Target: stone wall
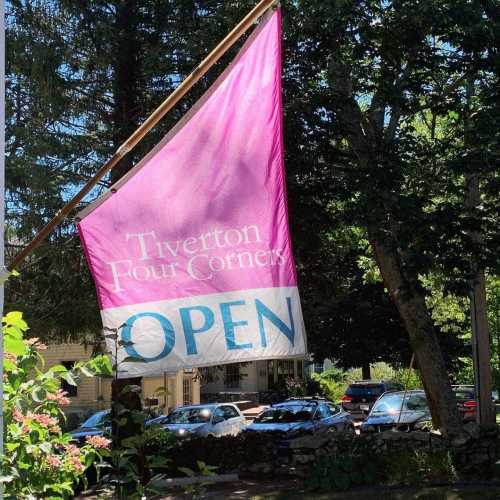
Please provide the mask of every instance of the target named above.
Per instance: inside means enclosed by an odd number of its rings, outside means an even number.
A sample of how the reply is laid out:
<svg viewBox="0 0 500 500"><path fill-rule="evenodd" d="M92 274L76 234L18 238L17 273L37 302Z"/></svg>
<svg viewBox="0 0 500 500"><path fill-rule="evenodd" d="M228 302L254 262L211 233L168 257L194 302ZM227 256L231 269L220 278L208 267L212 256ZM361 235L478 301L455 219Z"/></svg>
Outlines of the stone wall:
<svg viewBox="0 0 500 500"><path fill-rule="evenodd" d="M281 474L303 477L316 460L324 456L341 455L346 448L350 450L356 447L360 453L368 456L379 455L397 455L402 452L416 450L434 451L441 450L449 450L453 458L453 462L459 473L465 476L469 473L488 470L500 458L500 434L497 426L481 428L473 423L465 425L463 435L450 440L443 438L440 434L420 431L410 432L398 432L388 431L380 433L368 433L357 436L352 435L340 434L334 432L318 435L308 435L291 440L286 447L275 446L273 462L263 462L254 464L249 467L244 468L243 473L259 474Z"/></svg>

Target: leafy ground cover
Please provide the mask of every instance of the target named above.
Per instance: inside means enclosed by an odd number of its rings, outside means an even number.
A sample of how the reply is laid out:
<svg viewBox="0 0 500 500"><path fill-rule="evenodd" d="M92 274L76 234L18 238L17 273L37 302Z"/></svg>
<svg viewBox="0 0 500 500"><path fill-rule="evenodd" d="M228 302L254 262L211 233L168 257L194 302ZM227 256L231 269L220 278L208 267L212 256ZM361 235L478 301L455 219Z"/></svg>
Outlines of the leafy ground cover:
<svg viewBox="0 0 500 500"><path fill-rule="evenodd" d="M210 499L245 500L278 500L306 498L310 500L380 500L381 495L386 500L475 500L479 498L483 500L491 500L500 498L500 483L480 483L465 485L418 488L362 488L346 492L331 492L323 494L312 494L303 490L298 482L288 482L263 483L259 481L242 481L237 483L221 484L209 487L207 493L200 498ZM173 493L163 496L162 500L186 499L192 497L179 493Z"/></svg>

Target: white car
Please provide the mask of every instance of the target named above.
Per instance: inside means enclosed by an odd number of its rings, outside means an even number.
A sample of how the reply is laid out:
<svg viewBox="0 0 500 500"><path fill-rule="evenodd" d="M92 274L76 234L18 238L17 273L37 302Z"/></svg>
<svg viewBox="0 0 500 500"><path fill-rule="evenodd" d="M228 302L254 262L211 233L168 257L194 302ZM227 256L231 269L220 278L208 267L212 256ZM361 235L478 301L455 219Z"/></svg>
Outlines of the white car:
<svg viewBox="0 0 500 500"><path fill-rule="evenodd" d="M234 404L226 403L218 403L214 404L194 405L178 407L167 416L161 416L148 421L148 425L159 425L164 429L171 431L178 437L201 436L210 436L237 435L246 426L246 420L239 410Z"/></svg>

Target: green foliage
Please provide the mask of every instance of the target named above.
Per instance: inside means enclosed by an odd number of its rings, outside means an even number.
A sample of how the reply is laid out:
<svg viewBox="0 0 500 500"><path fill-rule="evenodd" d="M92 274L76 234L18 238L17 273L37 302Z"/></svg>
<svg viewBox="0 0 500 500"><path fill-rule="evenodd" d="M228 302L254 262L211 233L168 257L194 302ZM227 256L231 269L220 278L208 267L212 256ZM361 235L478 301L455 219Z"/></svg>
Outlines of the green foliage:
<svg viewBox="0 0 500 500"><path fill-rule="evenodd" d="M382 484L395 485L412 485L425 483L446 483L458 480L451 453L446 450L410 449L399 451L390 450L382 453L375 453L373 447L373 442L350 436L339 436L337 453L319 458L313 465L310 470L305 483L307 488L314 491L346 490L354 486Z"/></svg>
<svg viewBox="0 0 500 500"><path fill-rule="evenodd" d="M218 473L230 473L237 472L240 467L252 465L273 460L273 437L258 433L244 432L235 436L207 437L195 437L178 441L168 450L158 448L158 454L168 454L170 460L168 474L174 476L179 475L179 468L185 468L197 471L197 460L217 467Z"/></svg>
<svg viewBox="0 0 500 500"><path fill-rule="evenodd" d="M487 280L488 319L488 324L490 333L492 352L492 366L494 386L498 390L500 390L500 277L489 276Z"/></svg>
<svg viewBox="0 0 500 500"><path fill-rule="evenodd" d="M312 375L312 379L319 382L322 394L330 400L335 402L341 399L344 394L348 384L348 373L335 366L320 373L315 373Z"/></svg>
<svg viewBox="0 0 500 500"><path fill-rule="evenodd" d="M285 389L288 397L302 397L306 396L306 385L303 379L292 377L287 377L285 380Z"/></svg>
<svg viewBox="0 0 500 500"><path fill-rule="evenodd" d="M179 470L185 474L190 477L200 476L209 477L215 475L215 471L216 471L218 467L206 465L203 461L197 461L197 473L191 469L187 468L179 468ZM197 500L201 498L206 492L206 488L211 482L201 482L186 486L184 492L190 495L192 500Z"/></svg>
<svg viewBox="0 0 500 500"><path fill-rule="evenodd" d="M362 2L297 0L283 3L284 36L283 59L286 158L291 222L310 348L319 356L336 358L346 367L383 360L404 366L409 360L408 343L375 267L374 246L390 253L405 286L390 291L397 300L411 291L428 300L419 313L433 315L450 370L463 370L456 358L470 355L457 352L468 331L456 306L468 292L473 261L497 277L499 273L499 107L498 19L493 2L452 1ZM7 250L11 255L60 209L66 198L108 158L127 134L153 109L256 2L252 0L201 2L197 1L71 2L64 0L16 0L7 3L7 164ZM20 279L8 282L9 307L22 308L43 336L84 335L99 328L94 289L72 224L66 221L36 253ZM236 46L147 138L143 146L115 170L117 178L162 136L216 77L236 50ZM480 176L481 205L476 211L465 208L464 177L474 171ZM475 90L467 103L465 97L468 81ZM439 275L441 283L427 286L426 279ZM111 179L106 179L91 195L99 195ZM470 234L477 230L483 235L479 244ZM350 332L349 321L354 318L357 326ZM76 294L80 297L78 309L73 306Z"/></svg>
<svg viewBox="0 0 500 500"><path fill-rule="evenodd" d="M421 378L420 372L414 369L411 370L407 369L401 369L395 370L394 374L389 380L397 383L409 390L418 389L422 389L423 386Z"/></svg>
<svg viewBox="0 0 500 500"><path fill-rule="evenodd" d="M432 451L415 449L393 454L384 458L384 462L385 482L389 484L402 485L415 485L423 482L438 483L447 483L457 480L457 476L450 452L445 450L438 450Z"/></svg>
<svg viewBox="0 0 500 500"><path fill-rule="evenodd" d="M314 468L306 481L306 487L311 490L331 491L332 490L346 490L354 486L369 484L374 484L376 481L376 471L375 463L371 460L366 460L360 457L347 456L343 457L337 455L323 458L316 463Z"/></svg>
<svg viewBox="0 0 500 500"><path fill-rule="evenodd" d="M361 369L353 369L345 371L335 366L334 366L320 373L314 373L311 378L319 383L323 395L332 401L339 401L345 393L346 389L349 384L362 379ZM382 362L371 365L371 376L373 380L383 380L400 384L408 389L422 389L422 384L420 374L417 370L406 368L393 369L389 364Z"/></svg>
<svg viewBox="0 0 500 500"><path fill-rule="evenodd" d="M133 418L140 426L140 432L121 441L111 452L110 468L108 473L103 478L103 482L106 487L112 486L117 498L122 499L129 498L138 500L160 494L160 490L154 486L154 482L167 467L170 461L165 452L170 448L173 439L170 433L166 432L158 426L144 426L146 415L139 411L129 411L124 408L116 413L115 424L118 428L127 425L128 418ZM162 453L157 452L162 449Z"/></svg>
<svg viewBox="0 0 500 500"><path fill-rule="evenodd" d="M305 482L306 488L313 491L347 490L351 487L367 484L376 484L382 481L381 460L365 442L352 436L346 435L338 435L338 451L330 455L319 458L312 466Z"/></svg>
<svg viewBox="0 0 500 500"><path fill-rule="evenodd" d="M57 365L44 372L40 368L44 361L39 353L45 346L35 338L24 339L28 326L19 312L10 312L3 319L4 347L4 436L5 456L1 466L6 498L18 499L29 498L40 498L61 499L72 498L74 489L79 480L85 481L85 470L93 464L99 469L102 457L108 454L106 447L110 443L105 438L91 439L79 449L71 441L71 436L60 429L65 416L60 407L70 403L60 388L61 379L75 386L82 375L91 376L110 371L110 364L107 356L100 356L86 363L80 363L70 371L61 365Z"/></svg>

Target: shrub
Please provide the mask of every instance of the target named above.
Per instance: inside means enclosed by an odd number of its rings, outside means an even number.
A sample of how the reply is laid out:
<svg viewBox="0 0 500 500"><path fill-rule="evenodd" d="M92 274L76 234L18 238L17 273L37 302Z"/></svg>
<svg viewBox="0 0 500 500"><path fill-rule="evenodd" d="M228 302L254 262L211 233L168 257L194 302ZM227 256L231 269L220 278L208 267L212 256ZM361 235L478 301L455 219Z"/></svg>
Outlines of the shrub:
<svg viewBox="0 0 500 500"><path fill-rule="evenodd" d="M318 373L312 374L312 379L319 383L321 393L328 399L335 402L341 399L345 392L347 385L348 373L336 367L333 367L319 374Z"/></svg>
<svg viewBox="0 0 500 500"><path fill-rule="evenodd" d="M337 450L329 456L323 456L316 460L310 469L305 484L307 489L315 491L346 490L354 486L380 483L383 479L382 472L384 468L383 463L367 442L349 433L336 434Z"/></svg>
<svg viewBox="0 0 500 500"><path fill-rule="evenodd" d="M456 480L457 476L451 454L449 450L423 449L387 450L382 453L375 451L372 441L358 437L346 435L338 435L336 452L316 460L310 469L306 483L307 489L320 491L345 490L353 486L378 484L399 485L412 485L426 482L442 484Z"/></svg>
<svg viewBox="0 0 500 500"><path fill-rule="evenodd" d="M243 432L236 436L206 437L198 437L176 442L171 449L165 451L171 460L169 474L179 475L179 467L196 470L198 466L197 461L217 467L218 473L228 473L238 471L239 468L265 462L272 460L273 454L272 439L268 436L257 433Z"/></svg>
<svg viewBox="0 0 500 500"><path fill-rule="evenodd" d="M419 484L423 482L438 483L443 483L452 481L457 479L450 452L446 450L428 450L417 449L413 450L407 450L385 457L385 482L389 484L404 485L410 485Z"/></svg>
<svg viewBox="0 0 500 500"><path fill-rule="evenodd" d="M85 480L85 470L107 453L108 440L104 438L90 438L86 444L79 448L71 442L71 436L60 429L65 418L61 408L70 403L60 388L62 379L73 385L77 383L81 374L92 375L112 372L108 357L100 356L87 362L78 363L72 371L60 365L54 366L45 372L39 370L44 361L38 352L46 347L36 338L23 339L28 327L19 312L12 312L3 317L4 349L4 441L5 453L1 466L6 498L45 498L58 499L71 498L76 484L80 479Z"/></svg>

